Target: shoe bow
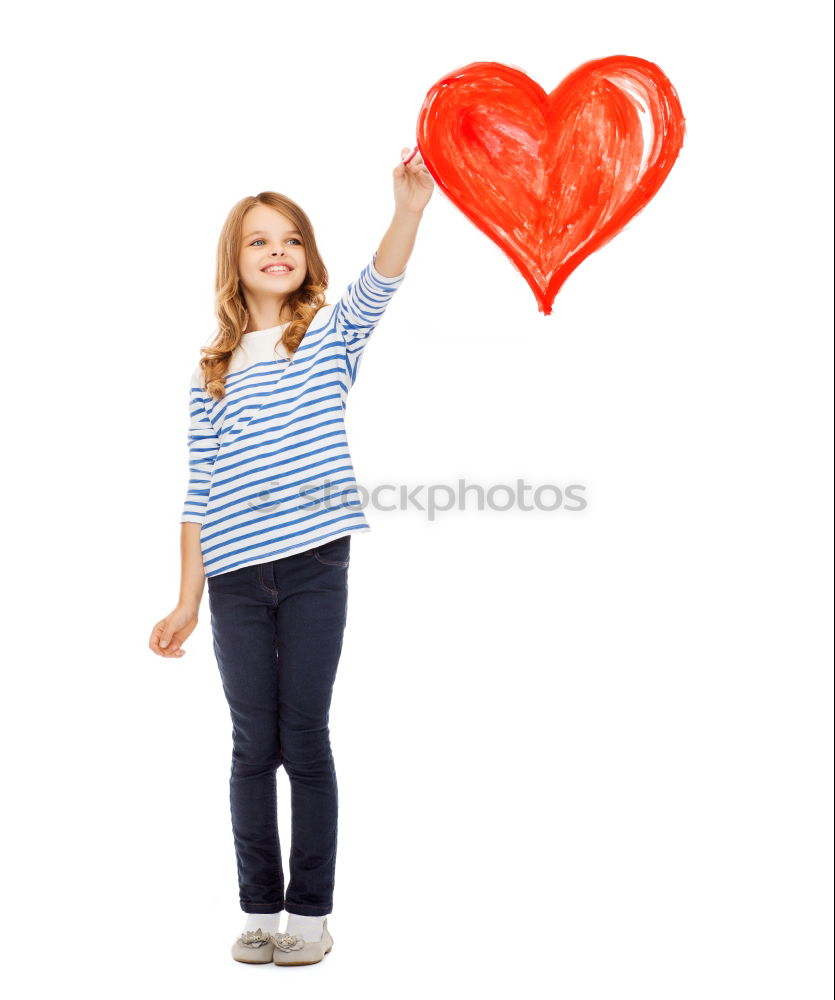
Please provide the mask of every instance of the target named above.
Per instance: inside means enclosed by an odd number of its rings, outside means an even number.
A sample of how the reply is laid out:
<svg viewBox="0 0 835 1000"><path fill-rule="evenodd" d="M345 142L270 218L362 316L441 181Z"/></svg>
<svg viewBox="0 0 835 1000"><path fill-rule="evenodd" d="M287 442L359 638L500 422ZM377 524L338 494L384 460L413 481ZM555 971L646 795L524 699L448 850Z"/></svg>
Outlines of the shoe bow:
<svg viewBox="0 0 835 1000"><path fill-rule="evenodd" d="M239 939L239 943L244 947L257 948L271 941L271 935L267 934L259 928L254 931L247 931L242 934Z"/></svg>
<svg viewBox="0 0 835 1000"><path fill-rule="evenodd" d="M290 935L286 933L279 933L272 936L272 940L275 946L281 950L287 952L295 950L299 950L304 947L305 941L302 936L294 935Z"/></svg>

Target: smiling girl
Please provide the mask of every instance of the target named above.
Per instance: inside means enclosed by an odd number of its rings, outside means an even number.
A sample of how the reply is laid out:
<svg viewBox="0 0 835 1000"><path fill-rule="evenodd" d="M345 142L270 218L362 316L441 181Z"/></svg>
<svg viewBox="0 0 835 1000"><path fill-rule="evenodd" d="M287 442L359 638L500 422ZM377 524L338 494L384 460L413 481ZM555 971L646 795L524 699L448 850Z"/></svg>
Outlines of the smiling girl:
<svg viewBox="0 0 835 1000"><path fill-rule="evenodd" d="M217 257L216 294L217 333L191 377L189 435L190 475L181 522L181 584L177 607L153 627L149 646L159 657L183 657L183 644L196 627L205 581L208 585L213 645L232 721L231 813L241 906L248 919L232 950L233 958L249 963L308 964L320 961L333 945L325 918L332 910L337 840L337 784L329 733L329 708L346 625L351 536L371 529L362 513L344 423L345 404L369 338L403 279L422 215L435 185L419 153L404 149L393 173L395 215L375 254L334 305L324 302L329 280L307 214L292 200L271 191L242 199L232 208L221 232ZM291 785L292 843L286 893L277 825L276 771L283 764ZM288 910L287 931L278 934L278 919L282 910Z"/></svg>

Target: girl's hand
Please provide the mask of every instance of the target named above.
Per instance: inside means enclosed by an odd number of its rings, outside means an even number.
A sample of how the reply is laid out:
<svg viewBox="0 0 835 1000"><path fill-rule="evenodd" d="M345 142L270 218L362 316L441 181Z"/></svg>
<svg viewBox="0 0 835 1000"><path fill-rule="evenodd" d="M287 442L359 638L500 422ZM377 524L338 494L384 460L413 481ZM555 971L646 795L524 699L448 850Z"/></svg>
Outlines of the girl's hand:
<svg viewBox="0 0 835 1000"><path fill-rule="evenodd" d="M404 147L401 151L401 161L393 171L393 179L396 210L419 214L423 211L431 196L434 189L434 181L428 169L424 164L419 149L407 164L402 163L404 159L409 159L410 148Z"/></svg>
<svg viewBox="0 0 835 1000"><path fill-rule="evenodd" d="M155 654L168 658L181 657L186 653L180 646L194 630L198 622L196 611L178 606L171 613L154 626L149 643L149 647Z"/></svg>

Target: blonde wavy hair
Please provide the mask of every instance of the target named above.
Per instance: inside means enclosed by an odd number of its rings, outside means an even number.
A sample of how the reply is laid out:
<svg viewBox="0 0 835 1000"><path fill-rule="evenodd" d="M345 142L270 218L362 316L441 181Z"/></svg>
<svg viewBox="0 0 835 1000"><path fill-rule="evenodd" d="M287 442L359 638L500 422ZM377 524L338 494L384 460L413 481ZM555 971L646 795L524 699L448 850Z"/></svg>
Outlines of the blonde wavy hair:
<svg viewBox="0 0 835 1000"><path fill-rule="evenodd" d="M316 314L325 304L325 294L328 284L328 273L319 253L312 225L307 215L299 205L279 193L269 191L245 197L233 206L223 226L218 242L215 287L215 306L218 328L210 344L201 348L200 364L207 393L216 401L225 397L226 378L232 354L239 344L248 320L248 311L238 269L238 262L242 244L244 214L252 207L259 204L273 208L290 219L301 234L307 260L307 273L303 284L289 295L287 301L292 317L277 344L282 342L292 358Z"/></svg>

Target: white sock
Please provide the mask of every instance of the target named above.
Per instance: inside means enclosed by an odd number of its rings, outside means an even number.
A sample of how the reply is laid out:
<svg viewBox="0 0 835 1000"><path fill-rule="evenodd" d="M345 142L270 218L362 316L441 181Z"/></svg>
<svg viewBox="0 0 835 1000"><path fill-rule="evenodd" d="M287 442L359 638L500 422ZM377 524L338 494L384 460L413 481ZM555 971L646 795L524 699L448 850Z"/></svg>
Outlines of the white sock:
<svg viewBox="0 0 835 1000"><path fill-rule="evenodd" d="M323 934L325 915L317 916L310 916L294 914L288 910L288 920L285 933L302 937L306 941L311 942L321 940Z"/></svg>
<svg viewBox="0 0 835 1000"><path fill-rule="evenodd" d="M280 912L272 914L252 914L246 913L245 931L255 931L260 927L262 931L268 934L275 934L278 930Z"/></svg>

